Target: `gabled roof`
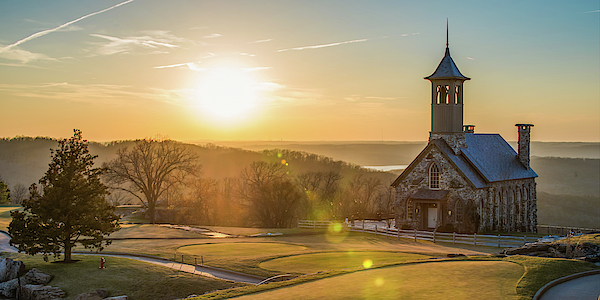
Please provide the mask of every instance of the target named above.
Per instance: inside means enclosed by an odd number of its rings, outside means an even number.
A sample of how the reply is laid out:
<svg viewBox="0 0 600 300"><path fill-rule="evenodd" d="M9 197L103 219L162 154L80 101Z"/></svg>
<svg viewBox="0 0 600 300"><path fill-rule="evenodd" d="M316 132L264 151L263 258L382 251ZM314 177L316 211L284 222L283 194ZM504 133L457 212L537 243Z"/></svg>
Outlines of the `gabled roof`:
<svg viewBox="0 0 600 300"><path fill-rule="evenodd" d="M445 53L445 55L441 61L437 68L433 74L429 76L424 78L429 80L434 79L452 79L471 80L469 78L461 74L461 73L451 57L449 49L447 46Z"/></svg>
<svg viewBox="0 0 600 300"><path fill-rule="evenodd" d="M467 144L467 148L460 149L462 153L468 160L485 178L489 182L530 178L539 177L531 168L527 168L519 161L518 156L514 149L498 134L482 134L466 133L465 136Z"/></svg>
<svg viewBox="0 0 600 300"><path fill-rule="evenodd" d="M422 151L400 175L392 184L394 187L399 185L400 183L430 151L433 147L437 148L448 161L455 166L455 169L462 174L465 179L476 188L483 188L488 186L488 184L485 180L469 163L464 157L454 154L453 150L448 146L444 140L436 139L429 142L427 146Z"/></svg>
<svg viewBox="0 0 600 300"><path fill-rule="evenodd" d="M430 151L432 147L436 147L450 163L454 165L457 171L463 175L466 180L476 188L483 188L488 187L491 182L520 179L533 178L538 177L536 173L530 168L525 168L523 164L519 161L517 154L513 148L498 134L483 134L465 133L467 148L461 148L461 151L457 156L454 152L443 139L435 139L429 142L427 146L404 171L394 182L391 186L397 186Z"/></svg>

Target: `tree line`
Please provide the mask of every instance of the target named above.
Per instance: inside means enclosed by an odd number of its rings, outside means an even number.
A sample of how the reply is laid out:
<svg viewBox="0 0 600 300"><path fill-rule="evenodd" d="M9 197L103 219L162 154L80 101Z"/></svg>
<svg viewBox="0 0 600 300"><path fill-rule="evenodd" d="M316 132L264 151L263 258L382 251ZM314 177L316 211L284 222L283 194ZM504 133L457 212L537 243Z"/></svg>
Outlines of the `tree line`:
<svg viewBox="0 0 600 300"><path fill-rule="evenodd" d="M389 216L393 206L393 191L379 179L359 173L343 184L343 176L336 170L307 171L294 175L286 159L291 152L279 151L274 161L254 161L245 168L238 177L217 179L203 176L198 157L187 145L170 140L150 139L136 140L131 148L123 147L117 151L117 157L99 167L93 167L97 156L90 153L80 130L75 130L72 138L58 140L58 149L51 149L51 161L45 174L37 183L29 186L29 194L22 202L24 211L11 211L12 220L8 229L12 243L19 251L34 255L41 252L46 260L51 253L56 257L63 253L65 262L71 262L71 250L79 244L87 248L100 250L111 242L104 237L118 230L120 217L115 214L116 204L125 192L140 201L151 223L163 221L184 224L255 226L277 228L293 226L298 218L328 219L361 218L375 214ZM10 190L0 181L0 199L10 200ZM316 160L322 160L319 156L294 154Z"/></svg>

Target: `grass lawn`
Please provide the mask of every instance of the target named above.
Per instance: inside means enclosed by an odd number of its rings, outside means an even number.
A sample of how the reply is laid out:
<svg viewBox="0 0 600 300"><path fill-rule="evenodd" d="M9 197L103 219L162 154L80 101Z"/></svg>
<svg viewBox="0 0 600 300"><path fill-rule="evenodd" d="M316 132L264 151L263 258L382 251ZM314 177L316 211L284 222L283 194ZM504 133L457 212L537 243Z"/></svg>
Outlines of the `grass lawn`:
<svg viewBox="0 0 600 300"><path fill-rule="evenodd" d="M243 285L219 280L210 279L202 276L181 272L172 269L132 260L111 257L106 259L106 269L99 269L99 257L76 256L72 257L81 261L69 264L44 262L41 256L30 256L22 254L3 254L3 256L23 261L28 269L34 268L53 275L54 277L49 285L60 287L67 293L67 299L73 299L78 294L93 291L100 288L106 289L111 296L126 295L132 300L139 299L171 300L177 298L182 298L193 294L200 295L206 292Z"/></svg>
<svg viewBox="0 0 600 300"><path fill-rule="evenodd" d="M361 271L296 285L285 288L243 296L237 299L462 299L517 299L515 287L524 270L519 264L501 261L449 261L412 264Z"/></svg>
<svg viewBox="0 0 600 300"><path fill-rule="evenodd" d="M187 246L182 247L177 250L180 253L184 253L193 255L216 256L220 256L224 257L233 256L237 257L250 256L282 254L287 253L305 250L306 247L297 245L280 243L242 243L236 242L234 243L215 243Z"/></svg>
<svg viewBox="0 0 600 300"><path fill-rule="evenodd" d="M408 253L394 252L370 251L346 251L344 252L330 252L306 254L297 255L279 258L262 262L259 266L266 269L278 271L283 273L290 272L310 273L327 270L336 270L359 267L365 264L370 264L376 266L410 260L425 259L431 257L425 255Z"/></svg>
<svg viewBox="0 0 600 300"><path fill-rule="evenodd" d="M248 236L256 234L265 233L273 233L292 234L296 234L304 231L302 229L294 228L255 228L233 227L211 226L200 226L200 227L209 229L217 232L226 233L231 235Z"/></svg>
<svg viewBox="0 0 600 300"><path fill-rule="evenodd" d="M206 236L201 234L183 230L164 227L158 225L146 224L120 224L121 228L122 229L110 235L109 238L197 238L199 239L206 238Z"/></svg>
<svg viewBox="0 0 600 300"><path fill-rule="evenodd" d="M19 205L0 205L0 229L5 230L7 231L9 225L12 220L12 218L10 214L10 211L14 210L18 210L22 211L23 207Z"/></svg>

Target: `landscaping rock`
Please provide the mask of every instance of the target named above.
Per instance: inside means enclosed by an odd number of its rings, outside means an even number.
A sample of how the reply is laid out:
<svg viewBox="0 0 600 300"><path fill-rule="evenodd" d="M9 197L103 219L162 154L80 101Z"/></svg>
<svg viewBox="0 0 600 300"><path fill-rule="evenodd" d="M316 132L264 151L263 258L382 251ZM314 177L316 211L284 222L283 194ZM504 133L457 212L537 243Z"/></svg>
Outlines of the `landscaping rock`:
<svg viewBox="0 0 600 300"><path fill-rule="evenodd" d="M27 300L51 300L64 298L66 295L66 293L57 287L38 285L25 285L22 289L22 299Z"/></svg>
<svg viewBox="0 0 600 300"><path fill-rule="evenodd" d="M0 294L4 297L9 298L13 298L16 296L16 292L19 284L17 279L14 279L0 283ZM22 280L21 284L24 285L24 280Z"/></svg>
<svg viewBox="0 0 600 300"><path fill-rule="evenodd" d="M52 275L44 273L34 268L31 269L31 270L27 272L23 278L26 282L26 284L39 285L43 285L47 284L51 281L52 277Z"/></svg>
<svg viewBox="0 0 600 300"><path fill-rule="evenodd" d="M124 295L120 295L122 296L109 297L102 300L128 300L128 296Z"/></svg>
<svg viewBox="0 0 600 300"><path fill-rule="evenodd" d="M5 282L17 278L25 272L25 266L23 262L19 261L14 261L9 258L4 258L0 263L0 282Z"/></svg>

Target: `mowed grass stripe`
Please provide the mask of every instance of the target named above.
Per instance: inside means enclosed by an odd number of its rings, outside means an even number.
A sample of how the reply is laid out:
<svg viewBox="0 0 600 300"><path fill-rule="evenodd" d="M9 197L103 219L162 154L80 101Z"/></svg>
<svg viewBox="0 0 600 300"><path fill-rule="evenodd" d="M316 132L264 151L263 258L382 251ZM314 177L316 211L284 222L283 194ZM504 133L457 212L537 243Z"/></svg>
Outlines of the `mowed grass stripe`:
<svg viewBox="0 0 600 300"><path fill-rule="evenodd" d="M218 256L235 257L260 256L289 253L293 252L302 251L308 248L303 246L283 243L252 243L235 242L231 243L214 243L197 245L185 246L177 249L177 253L182 253L199 256Z"/></svg>
<svg viewBox="0 0 600 300"><path fill-rule="evenodd" d="M236 299L364 299L480 299L517 299L515 288L517 282L524 272L524 268L518 264L500 261L453 261L451 262L436 262L404 265L356 272L287 287L265 292L242 296Z"/></svg>
<svg viewBox="0 0 600 300"><path fill-rule="evenodd" d="M424 259L431 257L425 255L408 253L377 251L346 251L342 252L331 252L304 254L274 259L264 262L259 265L262 268L282 272L311 273L328 270L338 270L363 266L366 260L370 260L373 266L378 266L384 264L394 263L411 260Z"/></svg>

